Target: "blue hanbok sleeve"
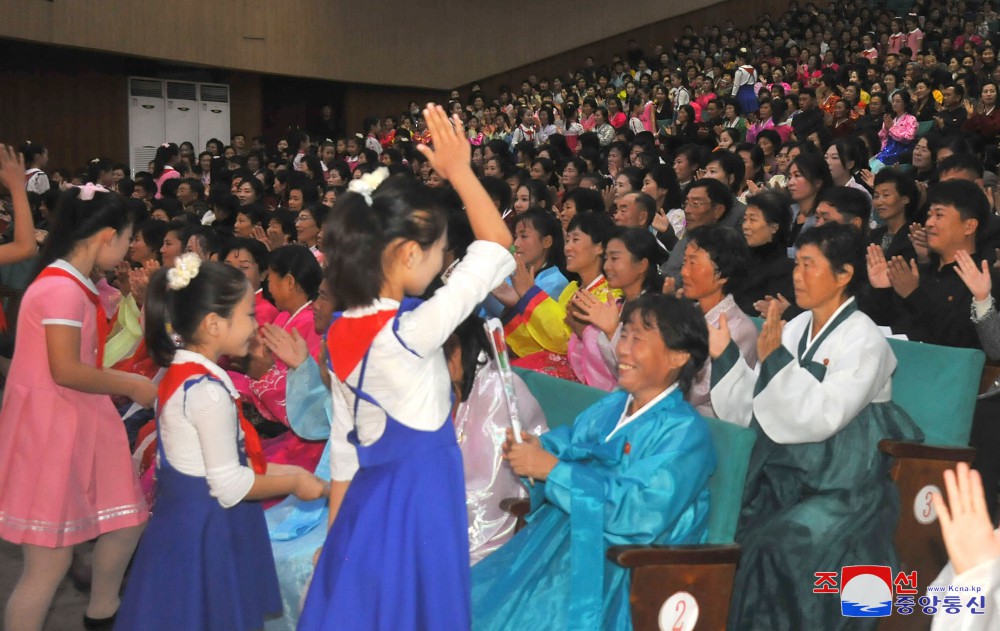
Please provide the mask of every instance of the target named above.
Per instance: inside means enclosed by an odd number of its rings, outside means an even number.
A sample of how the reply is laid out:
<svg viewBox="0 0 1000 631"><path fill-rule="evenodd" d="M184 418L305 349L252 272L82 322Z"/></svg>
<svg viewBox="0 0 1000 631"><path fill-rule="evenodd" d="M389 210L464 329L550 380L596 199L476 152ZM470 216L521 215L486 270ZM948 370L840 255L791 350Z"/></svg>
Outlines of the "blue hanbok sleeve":
<svg viewBox="0 0 1000 631"><path fill-rule="evenodd" d="M286 379L286 406L290 427L299 436L308 440L321 440L329 438L332 419L332 401L329 390L323 383L318 364L309 356L301 365L294 369L289 369Z"/></svg>
<svg viewBox="0 0 1000 631"><path fill-rule="evenodd" d="M679 394L647 413L662 417L622 431L614 439L591 446L574 440L574 446L593 450L585 457L573 459L575 449L567 450L544 484L545 499L570 515L583 504L593 504L592 508L603 506L603 532L610 543L650 543L661 539L665 533L692 531L691 519L703 519L704 515L693 515L690 510L706 489L707 481L715 466L715 452L707 426L694 410L681 401ZM595 436L581 415L573 439L591 440Z"/></svg>

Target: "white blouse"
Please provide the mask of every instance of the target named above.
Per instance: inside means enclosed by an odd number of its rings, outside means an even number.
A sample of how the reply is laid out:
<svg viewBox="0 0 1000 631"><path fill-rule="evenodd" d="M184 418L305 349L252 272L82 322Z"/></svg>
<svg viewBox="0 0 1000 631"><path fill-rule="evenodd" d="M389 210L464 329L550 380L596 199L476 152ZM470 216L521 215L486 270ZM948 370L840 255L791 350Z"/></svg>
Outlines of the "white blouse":
<svg viewBox="0 0 1000 631"><path fill-rule="evenodd" d="M176 470L186 475L206 478L211 493L225 509L235 505L247 495L255 481L255 474L251 467L240 465L237 441L242 438L234 398L240 396L226 372L201 354L180 349L176 351L172 364L195 363L204 366L217 381L206 379L199 381L185 391L182 385L163 405L159 420L162 448L171 466Z"/></svg>
<svg viewBox="0 0 1000 631"><path fill-rule="evenodd" d="M820 342L813 360L826 366L826 376L819 382L797 359L800 340L812 323L812 312L806 311L786 323L782 333L782 344L794 358L773 376L761 392L754 394L756 382L761 370L761 363L752 369L743 358L711 389L711 402L720 419L748 427L753 415L762 429L775 443L796 444L824 441L840 431L869 404L891 401L891 377L896 367L896 359L884 336L868 316L860 311L853 312ZM837 317L855 299L851 298L834 313L824 327L807 342L807 351Z"/></svg>
<svg viewBox="0 0 1000 631"><path fill-rule="evenodd" d="M507 249L494 242L476 241L469 246L467 254L454 268L446 284L435 292L431 298L399 317L398 340L391 319L376 336L370 348L361 390L379 402L381 408L364 401L357 402L358 410L356 419L354 413L356 398L353 392L332 373L333 421L330 443L331 479L343 481L352 479L359 466L356 449L347 440L347 434L356 427L360 444L369 445L377 441L384 432L388 413L401 424L420 431L436 431L446 422L451 408L451 382L442 346L461 322L465 320L493 289L500 285L515 269L514 259ZM399 302L381 297L371 305L344 311L343 318L356 318L399 308ZM352 386L357 387L363 362L358 363L346 380Z"/></svg>

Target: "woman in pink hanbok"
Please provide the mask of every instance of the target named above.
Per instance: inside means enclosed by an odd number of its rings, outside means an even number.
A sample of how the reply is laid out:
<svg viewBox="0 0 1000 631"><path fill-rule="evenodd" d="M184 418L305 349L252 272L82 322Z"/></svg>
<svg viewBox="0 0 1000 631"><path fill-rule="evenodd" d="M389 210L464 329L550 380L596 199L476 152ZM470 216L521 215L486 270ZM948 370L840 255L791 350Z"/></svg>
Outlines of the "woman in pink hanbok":
<svg viewBox="0 0 1000 631"><path fill-rule="evenodd" d="M271 251L268 264L268 287L275 304L280 312L273 324L305 340L311 356L319 363L323 338L315 331L310 305L317 295L322 277L322 269L308 248L301 245L289 245ZM286 407L286 380L288 369L286 364L269 353L259 339L251 353L247 374L229 373L244 402L251 404L264 420L289 426ZM292 432L284 432L280 436L262 441L268 463L296 464L310 471L314 469L323 452L323 441L305 441Z"/></svg>
<svg viewBox="0 0 1000 631"><path fill-rule="evenodd" d="M585 295L576 306L576 320L585 324L574 330L568 345L568 359L577 379L585 384L608 391L617 388L617 358L615 349L621 330L620 313L626 303L647 292L659 293L663 285L657 268L666 258L666 253L649 231L643 228L629 228L608 240L603 270L609 287L621 290L622 298L614 301L602 302Z"/></svg>

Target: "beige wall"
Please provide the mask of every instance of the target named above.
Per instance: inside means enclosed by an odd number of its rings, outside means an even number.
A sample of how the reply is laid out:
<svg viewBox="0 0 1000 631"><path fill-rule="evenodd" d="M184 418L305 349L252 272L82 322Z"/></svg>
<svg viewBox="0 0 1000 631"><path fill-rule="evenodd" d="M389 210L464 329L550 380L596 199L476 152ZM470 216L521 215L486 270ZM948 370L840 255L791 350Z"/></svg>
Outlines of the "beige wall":
<svg viewBox="0 0 1000 631"><path fill-rule="evenodd" d="M168 3L134 0L3 0L0 4L0 37L4 37L231 69L360 83L448 89L706 6L718 4L719 0L631 0L626 4L564 0L508 0L504 2L464 2L429 0L408 3L395 0L175 0Z"/></svg>
<svg viewBox="0 0 1000 631"><path fill-rule="evenodd" d="M568 70L580 70L586 56L594 56L597 67L609 63L614 54L624 54L629 39L634 39L648 56L652 56L654 45L663 45L666 49L682 32L685 25L692 25L698 32L705 26L722 25L729 19L733 20L736 26L744 28L750 26L748 20L755 21L763 13L770 12L772 16L779 16L787 10L789 0L724 0L717 3L702 3L702 7L681 15L645 25L628 32L589 42L582 46L567 50L547 58L540 58L532 63L516 67L512 66L494 75L484 75L465 86L470 88L472 82L478 82L486 94L495 94L499 85L506 84L517 93L521 81L530 74L540 77L566 76ZM817 6L825 6L827 0L813 0Z"/></svg>

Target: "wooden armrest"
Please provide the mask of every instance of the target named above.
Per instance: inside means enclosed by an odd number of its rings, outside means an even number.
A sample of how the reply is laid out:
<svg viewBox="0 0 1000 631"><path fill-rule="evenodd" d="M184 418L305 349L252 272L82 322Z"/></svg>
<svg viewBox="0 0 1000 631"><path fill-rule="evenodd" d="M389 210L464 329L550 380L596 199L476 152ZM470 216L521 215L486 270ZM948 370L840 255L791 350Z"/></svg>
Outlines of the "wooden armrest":
<svg viewBox="0 0 1000 631"><path fill-rule="evenodd" d="M727 545L690 544L688 545L623 545L610 547L606 554L607 558L621 567L630 568L652 565L674 565L678 564L699 565L734 564L739 560L741 547L733 544Z"/></svg>
<svg viewBox="0 0 1000 631"><path fill-rule="evenodd" d="M526 498L506 498L500 501L500 508L506 512L522 520L530 511L530 500Z"/></svg>
<svg viewBox="0 0 1000 631"><path fill-rule="evenodd" d="M992 361L987 361L984 366L979 391L980 396L992 389L993 385L1000 379L1000 362Z"/></svg>
<svg viewBox="0 0 1000 631"><path fill-rule="evenodd" d="M975 454L975 449L968 447L960 447L954 446L944 447L912 442L885 439L879 442L879 450L886 454L898 458L914 458L928 460L941 460L959 462L971 462Z"/></svg>

